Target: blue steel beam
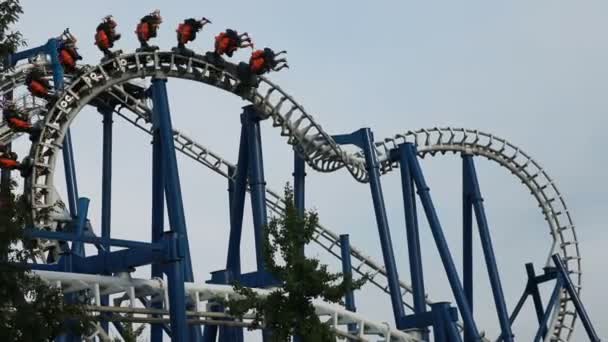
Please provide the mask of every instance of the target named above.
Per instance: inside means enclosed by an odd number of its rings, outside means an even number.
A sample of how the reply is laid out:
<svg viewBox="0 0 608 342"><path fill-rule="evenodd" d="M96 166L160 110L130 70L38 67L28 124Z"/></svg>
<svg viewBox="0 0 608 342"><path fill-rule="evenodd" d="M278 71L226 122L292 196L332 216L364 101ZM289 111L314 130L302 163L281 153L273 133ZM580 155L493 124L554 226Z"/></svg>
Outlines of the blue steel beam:
<svg viewBox="0 0 608 342"><path fill-rule="evenodd" d="M591 342L599 342L600 340L583 305L573 283L570 278L567 270L561 258L558 254L553 254L552 259L562 280L562 282L580 317L589 338Z"/></svg>
<svg viewBox="0 0 608 342"><path fill-rule="evenodd" d="M297 212L298 216L303 218L305 214L305 179L306 175L305 168L305 161L294 148L294 170L293 174L294 180L294 202ZM302 245L299 252L302 256L305 254L305 247L306 246Z"/></svg>
<svg viewBox="0 0 608 342"><path fill-rule="evenodd" d="M546 329L547 324L551 315L552 310L558 301L559 295L562 288L562 281L561 277L558 277L546 309L543 314L539 327L533 341L536 342L540 342L544 337Z"/></svg>
<svg viewBox="0 0 608 342"><path fill-rule="evenodd" d="M267 224L266 195L266 185L264 173L260 120L258 113L252 105L251 105L245 107L242 116L247 128L247 135L249 162L249 181L252 211L254 224L254 234L256 249L256 257L257 271L265 271L263 250L264 246L264 230Z"/></svg>
<svg viewBox="0 0 608 342"><path fill-rule="evenodd" d="M75 218L77 215L77 207L78 191L76 178L75 171L73 148L70 129L68 130L65 135L63 143L63 158L64 170L66 181L68 206L71 216Z"/></svg>
<svg viewBox="0 0 608 342"><path fill-rule="evenodd" d="M153 149L152 164L152 204L151 239L152 243L158 243L162 241L164 229L165 203L165 198L164 194L165 186L164 164L162 158L162 149L160 136L156 120L154 121L152 143ZM152 342L162 342L163 338L163 330L161 324L151 324L150 337ZM163 270L162 265L156 263L151 265L151 276L163 279ZM163 309L162 302L153 302L152 307L156 309Z"/></svg>
<svg viewBox="0 0 608 342"><path fill-rule="evenodd" d="M26 229L24 232L25 236L32 238L38 238L50 240L67 241L77 241L92 244L108 244L115 247L138 248L146 248L160 250L164 247L162 243L149 243L136 241L117 239L106 239L89 235L78 236L72 233L59 232L36 229Z"/></svg>
<svg viewBox="0 0 608 342"><path fill-rule="evenodd" d="M417 159L416 150L414 144L408 143L407 150L408 159L412 175L434 239L451 288L464 322L465 327L471 332L474 341L481 341L480 336L470 309L452 257L448 246L438 217L430 195L430 190L425 180L420 166Z"/></svg>
<svg viewBox="0 0 608 342"><path fill-rule="evenodd" d="M111 234L111 224L112 174L112 142L113 109L110 107L103 107L97 110L103 115L103 140L102 155L103 159L102 166L102 204L101 227L101 234L102 238L110 238ZM110 251L109 246L105 246L105 251Z"/></svg>
<svg viewBox="0 0 608 342"><path fill-rule="evenodd" d="M425 290L424 281L422 259L420 243L418 222L417 217L416 200L413 181L411 175L410 168L407 156L406 144L401 144L398 148L398 157L401 174L402 193L404 206L408 251L414 307L414 312L418 314L426 312ZM422 330L422 340L428 340L428 329Z"/></svg>
<svg viewBox="0 0 608 342"><path fill-rule="evenodd" d="M184 281L193 281L192 266L188 265L190 261L187 233L177 161L175 150L166 85L166 79L154 78L152 82L152 93L154 117L160 138L162 160L165 174L165 191L170 227L171 231L164 233L164 238L175 243L176 252L168 257L169 263L166 267L169 283L170 317L172 336L172 341L189 341L189 331L186 319L186 310ZM200 329L192 329L193 334L200 333Z"/></svg>
<svg viewBox="0 0 608 342"><path fill-rule="evenodd" d="M471 199L472 195L470 189L470 181L464 162L462 168L463 195L462 202L463 238L463 285L466 299L472 314L474 311L474 303L473 264L473 205ZM463 332L465 341L469 341L473 339L469 330L465 327Z"/></svg>
<svg viewBox="0 0 608 342"><path fill-rule="evenodd" d="M349 234L340 235L341 259L342 261L342 269L344 281L351 283L353 279L352 275L351 252L349 238ZM353 289L345 294L345 305L346 309L352 312L356 312L355 298ZM357 333L357 324L353 323L348 325L348 331L351 333Z"/></svg>
<svg viewBox="0 0 608 342"><path fill-rule="evenodd" d="M90 203L89 199L85 198L80 198L78 201L78 215L75 221L74 228L74 235L78 237L83 236L87 219L89 203ZM76 240L72 244L72 252L76 255L81 257L85 257L84 242Z"/></svg>
<svg viewBox="0 0 608 342"><path fill-rule="evenodd" d="M246 122L241 118L242 122L238 158L236 169L233 193L230 205L230 230L228 252L226 268L236 278L241 275L241 261L240 250L245 200L247 188L247 182L249 163L248 143Z"/></svg>
<svg viewBox="0 0 608 342"><path fill-rule="evenodd" d="M358 146L363 150L366 162L366 170L368 171L370 187L376 220L386 272L389 291L395 322L399 329L405 314L404 308L402 302L398 274L393 249L380 180L379 164L373 143L373 134L369 128L363 128L350 134L338 135L332 136L336 143L344 145L351 144Z"/></svg>
<svg viewBox="0 0 608 342"><path fill-rule="evenodd" d="M509 321L509 316L504 297L504 295L497 266L490 233L484 207L479 184L476 174L475 166L471 155L467 154L462 154L464 173L468 179L467 184L469 189L465 191L471 196L470 200L473 205L474 210L487 269L490 280L494 300L501 328L501 335L505 341L512 342L514 338Z"/></svg>
<svg viewBox="0 0 608 342"><path fill-rule="evenodd" d="M101 225L101 234L102 238L111 238L111 201L112 197L111 193L112 187L112 139L113 109L110 107L102 107L97 110L103 115L103 119L102 166L102 192ZM103 307L109 305L109 295L102 295L100 298L100 302ZM109 326L108 321L103 320L99 322L105 331L108 331ZM110 252L111 250L109 245L105 245L104 248L106 252Z"/></svg>

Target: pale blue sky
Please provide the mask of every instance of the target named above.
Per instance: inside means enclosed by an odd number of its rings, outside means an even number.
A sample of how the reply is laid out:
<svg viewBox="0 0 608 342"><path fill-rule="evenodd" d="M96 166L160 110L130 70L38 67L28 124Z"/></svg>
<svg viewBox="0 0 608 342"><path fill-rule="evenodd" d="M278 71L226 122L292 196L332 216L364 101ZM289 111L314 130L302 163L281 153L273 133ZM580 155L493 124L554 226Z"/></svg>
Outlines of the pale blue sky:
<svg viewBox="0 0 608 342"><path fill-rule="evenodd" d="M601 336L608 334L608 297L604 291L607 232L604 227L608 188L604 176L608 160L604 135L608 105L608 37L608 1L520 1L498 2L476 1L391 1L377 2L281 1L230 2L218 1L24 1L25 11L19 26L32 47L69 27L77 37L86 62L94 65L101 56L93 44L94 29L103 15L114 14L124 38L116 44L127 52L136 49L135 26L141 16L159 7L164 19L157 42L165 51L174 45L176 25L189 16L208 16L214 23L206 27L191 47L201 51L211 49L213 36L228 27L249 32L257 45L287 50L290 69L269 76L297 99L332 135L370 126L379 138L417 128L452 125L480 129L508 139L535 157L556 181L565 196L577 227L583 261L583 299ZM540 268L549 247L548 228L527 190L505 170L480 159L477 164L510 311L525 284L523 263L532 261ZM228 233L226 181L181 157L180 169L191 246L197 280L206 281L209 272L223 267ZM145 240L149 238L150 207L150 139L117 120L115 135L114 231L118 237ZM236 161L241 100L201 85L172 80L168 83L175 126L232 161ZM307 205L318 210L323 224L338 233L350 232L352 242L380 261L381 256L368 188L353 181L344 171L329 176L309 172ZM74 134L80 195L92 198L90 214L94 225L98 228L100 208L101 118L92 110L85 110L75 123ZM424 160L423 165L447 236L459 265L460 261L460 158L447 156L438 160ZM263 135L268 186L280 190L291 174L291 151L275 129L265 123ZM385 196L401 277L409 279L398 175L384 178ZM421 226L428 288L432 299L451 299L429 231ZM482 260L478 260L478 294L476 314L480 328L495 336L497 324ZM357 298L359 310L374 319L392 322L389 299L374 290L365 290ZM521 340L529 340L535 326L530 312L515 326ZM247 226L243 247L252 250L251 224ZM246 269L254 266L252 254L244 253ZM574 340L585 340L580 323ZM247 58L248 51L236 54L235 61Z"/></svg>

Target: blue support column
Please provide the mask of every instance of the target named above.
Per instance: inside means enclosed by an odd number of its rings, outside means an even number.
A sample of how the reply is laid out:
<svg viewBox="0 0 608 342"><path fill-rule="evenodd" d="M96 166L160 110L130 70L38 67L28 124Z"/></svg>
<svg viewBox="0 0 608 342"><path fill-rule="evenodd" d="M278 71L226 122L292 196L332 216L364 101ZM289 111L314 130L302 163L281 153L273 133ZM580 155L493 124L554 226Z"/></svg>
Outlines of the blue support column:
<svg viewBox="0 0 608 342"><path fill-rule="evenodd" d="M75 221L74 228L74 234L79 237L83 236L87 219L89 203L90 203L89 199L85 198L80 198L78 201L78 215ZM84 243L81 241L74 241L72 244L72 253L80 257L85 257Z"/></svg>
<svg viewBox="0 0 608 342"><path fill-rule="evenodd" d="M413 292L414 312L418 314L426 312L425 290L423 272L418 223L417 217L416 200L413 181L411 175L407 154L406 145L401 143L398 149L404 207L409 260L412 288ZM425 329L422 333L422 340L428 340L428 331Z"/></svg>
<svg viewBox="0 0 608 342"><path fill-rule="evenodd" d="M345 234L340 235L341 258L342 262L342 269L344 280L351 283L353 279L352 275L351 252L349 239L349 235ZM356 307L355 302L354 291L350 291L345 294L345 305L346 309L352 312L356 312ZM351 333L357 333L357 324L353 323L348 325L348 331Z"/></svg>
<svg viewBox="0 0 608 342"><path fill-rule="evenodd" d="M67 198L69 210L72 217L77 217L77 206L78 192L74 160L73 148L70 129L68 130L65 135L63 143L63 157L64 169L66 181L67 192L68 192Z"/></svg>
<svg viewBox="0 0 608 342"><path fill-rule="evenodd" d="M112 189L112 138L113 110L109 107L105 107L99 111L103 116L103 142L102 155L103 159L102 168L102 204L101 227L101 237L109 239L111 236L111 201L112 197L111 193ZM109 245L103 246L108 253L110 250Z"/></svg>
<svg viewBox="0 0 608 342"><path fill-rule="evenodd" d="M572 301L574 305L576 310L579 315L589 338L593 342L599 342L600 340L583 305L581 301L577 291L569 276L568 272L561 258L558 254L553 254L552 259L562 280L562 282Z"/></svg>
<svg viewBox="0 0 608 342"><path fill-rule="evenodd" d="M167 266L167 273L169 284L170 316L172 336L172 341L189 341L188 335L192 335L193 340L200 341L200 327L188 328L186 320L186 310L184 281L193 281L192 269L190 263L189 251L185 217L183 206L181 188L173 138L173 133L166 87L166 79L154 78L152 82L152 96L154 107L154 117L160 138L162 162L165 174L165 192L171 232L164 233L165 238L171 243L175 244L176 251L168 258L170 262Z"/></svg>
<svg viewBox="0 0 608 342"><path fill-rule="evenodd" d="M70 130L68 129L65 135L63 143L63 158L68 196L68 206L72 217L76 217L77 213L76 203L79 197L78 192L74 156L71 134ZM47 44L47 52L51 59L51 65L53 72L53 83L56 93L59 94L64 89L64 77L63 68L59 61L58 50L59 47L57 39L50 39Z"/></svg>
<svg viewBox="0 0 608 342"><path fill-rule="evenodd" d="M482 198L479 183L476 174L474 163L471 155L464 154L462 157L465 174L468 178L469 192L472 197L470 199L473 205L485 260L492 289L495 304L499 320L501 327L501 331L504 341L513 342L513 335L509 321L509 317L505 302L504 295L497 267L489 229Z"/></svg>
<svg viewBox="0 0 608 342"><path fill-rule="evenodd" d="M300 217L304 217L305 213L305 179L306 175L305 168L305 160L294 149L294 170L293 174L294 180L294 200L297 213ZM301 255L305 255L305 247L303 244L300 251Z"/></svg>
<svg viewBox="0 0 608 342"><path fill-rule="evenodd" d="M557 277L555 286L546 309L544 313L537 332L533 341L536 342L540 342L544 338L546 327L554 307L558 301L559 295L562 288L562 281L561 277Z"/></svg>
<svg viewBox="0 0 608 342"><path fill-rule="evenodd" d="M474 341L479 341L480 337L476 326L454 263L441 226L430 195L430 190L424 179L420 166L417 159L415 146L411 143L407 143L407 151L408 161L410 165L412 176L416 185L417 191L421 201L441 259L451 288L464 322L465 327L471 332Z"/></svg>
<svg viewBox="0 0 608 342"><path fill-rule="evenodd" d="M113 110L109 107L105 107L102 109L98 109L103 116L103 141L102 156L103 160L102 165L102 197L101 234L102 238L111 239L111 210L112 170L112 130L113 118L112 120ZM105 306L109 305L109 296L104 295L100 297L101 305ZM109 326L108 321L101 321L100 324L105 331L108 331ZM111 252L110 245L106 244L104 247L105 252Z"/></svg>
<svg viewBox="0 0 608 342"><path fill-rule="evenodd" d="M151 241L155 243L159 242L163 239L165 207L165 195L164 197L165 185L164 164L162 158L162 149L160 135L158 129L158 123L154 122L152 143L153 147L152 187L152 227ZM162 324L151 324L151 342L163 342L163 331ZM163 269L160 264L156 263L151 265L151 276L162 279L163 277ZM157 301L152 303L152 307L156 309L164 309L162 303Z"/></svg>
<svg viewBox="0 0 608 342"><path fill-rule="evenodd" d="M379 164L373 144L373 136L370 128L363 128L360 133L362 148L365 156L370 186L374 208L386 271L394 318L397 325L401 323L401 318L405 316L401 295L399 280L387 216L384 201L380 179Z"/></svg>
<svg viewBox="0 0 608 342"><path fill-rule="evenodd" d="M463 196L462 200L463 222L463 285L466 299L472 314L474 312L473 291L474 287L473 282L473 207L471 199L470 182L464 163L463 164L462 172L463 184ZM470 332L466 327L463 329L464 341L472 341L473 337Z"/></svg>
<svg viewBox="0 0 608 342"><path fill-rule="evenodd" d="M266 184L264 174L260 124L260 120L254 106L246 106L241 120L245 120L247 128L248 147L249 157L249 183L251 191L251 202L253 215L256 250L256 261L258 271L265 271L263 252L264 244L264 230L267 224L266 197Z"/></svg>
<svg viewBox="0 0 608 342"><path fill-rule="evenodd" d="M240 248L242 232L243 219L245 199L247 188L247 182L249 163L248 150L247 127L244 122L242 123L238 159L235 174L234 186L232 198L230 205L230 230L228 251L227 264L226 268L234 277L238 277L241 272L241 265Z"/></svg>
<svg viewBox="0 0 608 342"><path fill-rule="evenodd" d="M169 243L174 245L172 254L166 258L166 269L168 284L169 306L170 324L172 335L171 340L175 342L182 342L189 341L189 331L187 323L185 294L184 283L184 268L182 264L184 257L180 235L177 231L173 230L164 233L163 237Z"/></svg>

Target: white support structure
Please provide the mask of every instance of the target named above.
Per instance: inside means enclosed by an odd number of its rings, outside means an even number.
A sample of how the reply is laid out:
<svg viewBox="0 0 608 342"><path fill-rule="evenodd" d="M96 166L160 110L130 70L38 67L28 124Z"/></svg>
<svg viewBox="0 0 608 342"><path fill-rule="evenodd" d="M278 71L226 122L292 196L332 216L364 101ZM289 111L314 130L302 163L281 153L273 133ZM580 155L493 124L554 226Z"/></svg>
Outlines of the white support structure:
<svg viewBox="0 0 608 342"><path fill-rule="evenodd" d="M46 271L33 271L33 274L50 284L60 286L64 294L87 290L96 305L89 307L90 311L105 312L122 312L134 314L132 321L146 322L146 318L154 314L162 313L167 314L168 310L167 300L164 294L166 287L162 279L141 279L125 277L118 277ZM392 328L385 323L378 323L368 319L360 314L351 312L340 306L315 300L314 305L318 316L324 321L328 321L338 336L346 336L367 342L372 337L381 338L385 341L406 342L421 341L413 335ZM185 283L186 295L191 299L205 304L211 300L238 297L231 286L199 283ZM116 306L100 307L97 300L102 295L113 295L119 297L123 296L130 300L127 308ZM150 300L161 299L163 303L163 310L139 308L135 308L133 304L135 297L150 297ZM188 312L190 319L199 317L216 318L226 318L225 323L229 324L233 318L224 313L201 311ZM351 323L359 324L358 336L352 335L346 326ZM269 294L272 290L253 289L256 293L262 296ZM246 316L243 320L244 325L248 327L251 320L250 316Z"/></svg>

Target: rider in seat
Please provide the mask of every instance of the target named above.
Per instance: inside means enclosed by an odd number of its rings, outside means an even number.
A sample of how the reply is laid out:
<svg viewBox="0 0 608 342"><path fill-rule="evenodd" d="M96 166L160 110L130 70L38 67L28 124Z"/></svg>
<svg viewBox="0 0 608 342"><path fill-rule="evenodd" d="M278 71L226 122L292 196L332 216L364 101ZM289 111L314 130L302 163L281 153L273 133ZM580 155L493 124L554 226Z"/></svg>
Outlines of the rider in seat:
<svg viewBox="0 0 608 342"><path fill-rule="evenodd" d="M21 170L22 166L22 165L18 160L17 162L18 156L15 152L9 152L2 150L0 150L0 169L7 170Z"/></svg>
<svg viewBox="0 0 608 342"><path fill-rule="evenodd" d="M82 60L82 56L79 55L77 51L76 44L77 40L76 37L71 34L69 28L64 31L60 37L59 58L59 62L63 67L65 72L72 73L76 71L76 60Z"/></svg>
<svg viewBox="0 0 608 342"><path fill-rule="evenodd" d="M22 110L12 101L6 101L3 105L3 117L7 124L13 131L27 133L29 134L33 132L34 128L30 123L28 119L27 113Z"/></svg>
<svg viewBox="0 0 608 342"><path fill-rule="evenodd" d="M177 52L190 56L194 55L193 51L184 47L187 43L196 40L196 34L202 29L204 25L212 22L204 17L200 20L192 18L184 20L184 22L179 25L176 31L177 33L178 46L174 50Z"/></svg>
<svg viewBox="0 0 608 342"><path fill-rule="evenodd" d="M289 68L286 58L277 59L278 56L282 54L286 54L285 50L275 53L272 49L268 48L264 48L263 50L257 50L252 53L249 63L250 69L251 72L256 75L262 75L271 71L279 71L284 68Z"/></svg>
<svg viewBox="0 0 608 342"><path fill-rule="evenodd" d="M95 43L98 47L104 54L104 58L107 59L111 58L123 52L120 50L113 52L109 49L114 46L115 41L119 40L122 36L116 32L116 28L117 24L111 15L107 15L109 16L104 17L102 22L97 27L95 37Z"/></svg>
<svg viewBox="0 0 608 342"><path fill-rule="evenodd" d="M237 74L243 86L243 90L249 87L256 87L258 83L257 76L260 76L271 71L278 71L284 68L289 68L289 67L285 58L277 58L279 55L287 53L283 51L276 53L270 48L265 48L262 50L257 50L252 53L249 63L241 62L237 67Z"/></svg>
<svg viewBox="0 0 608 342"><path fill-rule="evenodd" d="M34 96L42 98L50 102L54 101L56 99L56 95L50 93L51 86L49 82L45 77L45 74L41 68L35 67L27 74L25 82L31 94Z"/></svg>
<svg viewBox="0 0 608 342"><path fill-rule="evenodd" d="M221 33L215 37L215 46L213 52L209 52L205 55L209 61L217 66L224 66L225 61L223 60L222 55L227 55L228 57L232 57L235 51L239 48L251 47L253 50L253 43L247 32L239 35L237 31L228 28L226 31Z"/></svg>
<svg viewBox="0 0 608 342"><path fill-rule="evenodd" d="M149 40L157 36L157 32L159 27L162 22L162 18L159 10L155 10L155 11L141 18L140 22L137 26L135 32L137 36L141 46L141 47L135 51L142 52L149 52L153 51L158 50L158 46L152 46L148 44Z"/></svg>
<svg viewBox="0 0 608 342"><path fill-rule="evenodd" d="M15 152L11 152L7 150L5 146L0 146L0 169L5 170L19 170L22 177L28 177L32 168L31 158L27 157L21 162L18 161L18 156Z"/></svg>

